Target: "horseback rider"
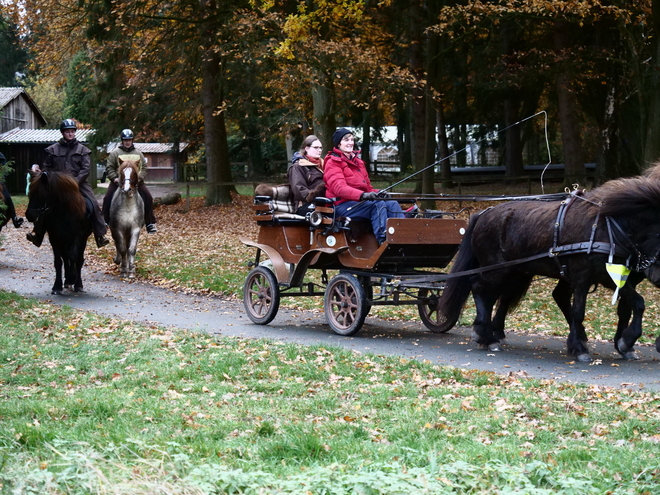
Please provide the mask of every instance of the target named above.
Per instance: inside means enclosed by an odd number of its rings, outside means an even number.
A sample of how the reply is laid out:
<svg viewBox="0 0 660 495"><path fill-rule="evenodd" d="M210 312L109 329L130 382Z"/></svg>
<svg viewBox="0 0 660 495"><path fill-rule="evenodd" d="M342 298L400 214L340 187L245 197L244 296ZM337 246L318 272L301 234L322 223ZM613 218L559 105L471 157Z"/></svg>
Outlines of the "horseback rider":
<svg viewBox="0 0 660 495"><path fill-rule="evenodd" d="M119 181L118 172L120 160L128 160L139 161L140 165L138 191L144 203L146 229L148 233L157 233L156 220L153 210L153 199L151 194L144 183L147 175L147 161L142 152L135 148L133 141L134 135L130 129L125 129L120 133L121 144L114 149L109 155L106 162L106 174L109 181L109 185L103 201L103 213L106 224L110 224L110 206L115 192L119 186Z"/></svg>
<svg viewBox="0 0 660 495"><path fill-rule="evenodd" d="M77 126L73 119L64 119L59 126L63 137L56 143L46 148L46 157L43 167L43 171L52 171L63 172L73 177L77 181L80 192L85 199L92 206L91 218L92 226L97 246L100 248L108 244L109 240L105 236L107 228L91 186L87 180L90 172L90 150L79 142L75 137ZM26 236L38 248L41 244L46 231L42 222L37 221L34 225L34 230Z"/></svg>
<svg viewBox="0 0 660 495"><path fill-rule="evenodd" d="M0 220L0 229L11 219L15 228L19 228L23 223L24 219L16 215L15 207L6 184L4 182L0 182L0 201L3 201L6 206L5 210L0 209L0 215L4 216L4 220ZM0 153L0 167L6 164L6 159L3 153Z"/></svg>

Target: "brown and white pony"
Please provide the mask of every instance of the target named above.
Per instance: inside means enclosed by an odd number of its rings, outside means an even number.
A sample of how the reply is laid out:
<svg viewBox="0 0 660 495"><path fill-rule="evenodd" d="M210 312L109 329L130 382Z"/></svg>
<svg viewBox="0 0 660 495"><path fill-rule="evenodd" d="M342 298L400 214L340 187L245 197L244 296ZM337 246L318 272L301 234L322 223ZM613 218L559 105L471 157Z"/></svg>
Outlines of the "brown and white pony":
<svg viewBox="0 0 660 495"><path fill-rule="evenodd" d="M145 223L144 203L137 189L138 185L139 162L130 160L120 161L119 172L119 186L112 198L110 209L110 227L116 250L114 262L120 266L120 277L134 278L136 270L135 265L135 258L141 230Z"/></svg>

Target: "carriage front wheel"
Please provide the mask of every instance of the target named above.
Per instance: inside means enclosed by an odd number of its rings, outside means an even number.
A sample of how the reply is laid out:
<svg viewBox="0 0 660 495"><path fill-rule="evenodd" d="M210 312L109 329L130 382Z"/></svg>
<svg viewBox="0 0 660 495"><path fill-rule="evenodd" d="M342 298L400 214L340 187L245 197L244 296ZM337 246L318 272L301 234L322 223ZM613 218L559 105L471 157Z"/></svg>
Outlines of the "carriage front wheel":
<svg viewBox="0 0 660 495"><path fill-rule="evenodd" d="M437 333L444 333L450 330L453 326L438 309L438 301L442 291L441 289L433 289L421 288L418 293L418 299L419 301L418 310L420 318L425 326L432 332Z"/></svg>
<svg viewBox="0 0 660 495"><path fill-rule="evenodd" d="M368 309L365 290L356 277L345 274L339 274L332 278L327 286L324 297L324 301L325 313L329 324L333 331L339 335L348 336L352 335L360 330L368 313Z"/></svg>
<svg viewBox="0 0 660 495"><path fill-rule="evenodd" d="M274 318L278 312L280 301L280 296L279 287L275 276L271 270L263 266L258 266L250 271L245 282L243 290L243 298L244 306L248 316L252 322L262 325L270 323Z"/></svg>

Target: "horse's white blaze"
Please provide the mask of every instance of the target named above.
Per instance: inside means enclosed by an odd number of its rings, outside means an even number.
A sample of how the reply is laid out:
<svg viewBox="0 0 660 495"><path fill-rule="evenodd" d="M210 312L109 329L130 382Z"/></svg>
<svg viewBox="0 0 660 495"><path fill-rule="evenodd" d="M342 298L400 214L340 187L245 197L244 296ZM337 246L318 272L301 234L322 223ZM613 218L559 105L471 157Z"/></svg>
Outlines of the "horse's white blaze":
<svg viewBox="0 0 660 495"><path fill-rule="evenodd" d="M132 169L128 167L123 170L124 175L123 184L123 189L126 193L130 190L131 186L131 181L130 183L131 177Z"/></svg>

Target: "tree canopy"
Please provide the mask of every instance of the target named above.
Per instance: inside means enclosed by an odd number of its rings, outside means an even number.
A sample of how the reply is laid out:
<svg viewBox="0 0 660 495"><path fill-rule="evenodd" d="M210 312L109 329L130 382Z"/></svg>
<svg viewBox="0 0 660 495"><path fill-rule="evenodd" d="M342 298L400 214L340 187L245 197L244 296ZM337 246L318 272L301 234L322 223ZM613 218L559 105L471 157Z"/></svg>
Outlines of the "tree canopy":
<svg viewBox="0 0 660 495"><path fill-rule="evenodd" d="M264 146L275 136L293 140L313 131L329 149L331 135L337 125L363 126L367 146L371 130L383 125L398 125L400 159L419 170L465 144L469 127L479 125L483 134L507 127L500 137L500 160L512 178L521 173L523 163L543 162L538 122L513 125L542 109L549 113L556 159L565 161L568 182L584 182L584 162L595 162L600 180L639 172L660 157L660 44L656 41L660 0L634 2L595 0L498 0L492 1L420 0L184 0L170 3L157 0L24 0L3 8L4 18L0 33L11 33L15 24L21 39L6 38L14 51L29 50L32 73L65 89L64 113L97 129L98 145L116 137L122 128L131 127L144 140L190 141L203 148L208 171L207 204L229 201L232 181L231 152L240 148L247 151L252 172L268 174ZM433 190L433 170L424 174L423 191Z"/></svg>

